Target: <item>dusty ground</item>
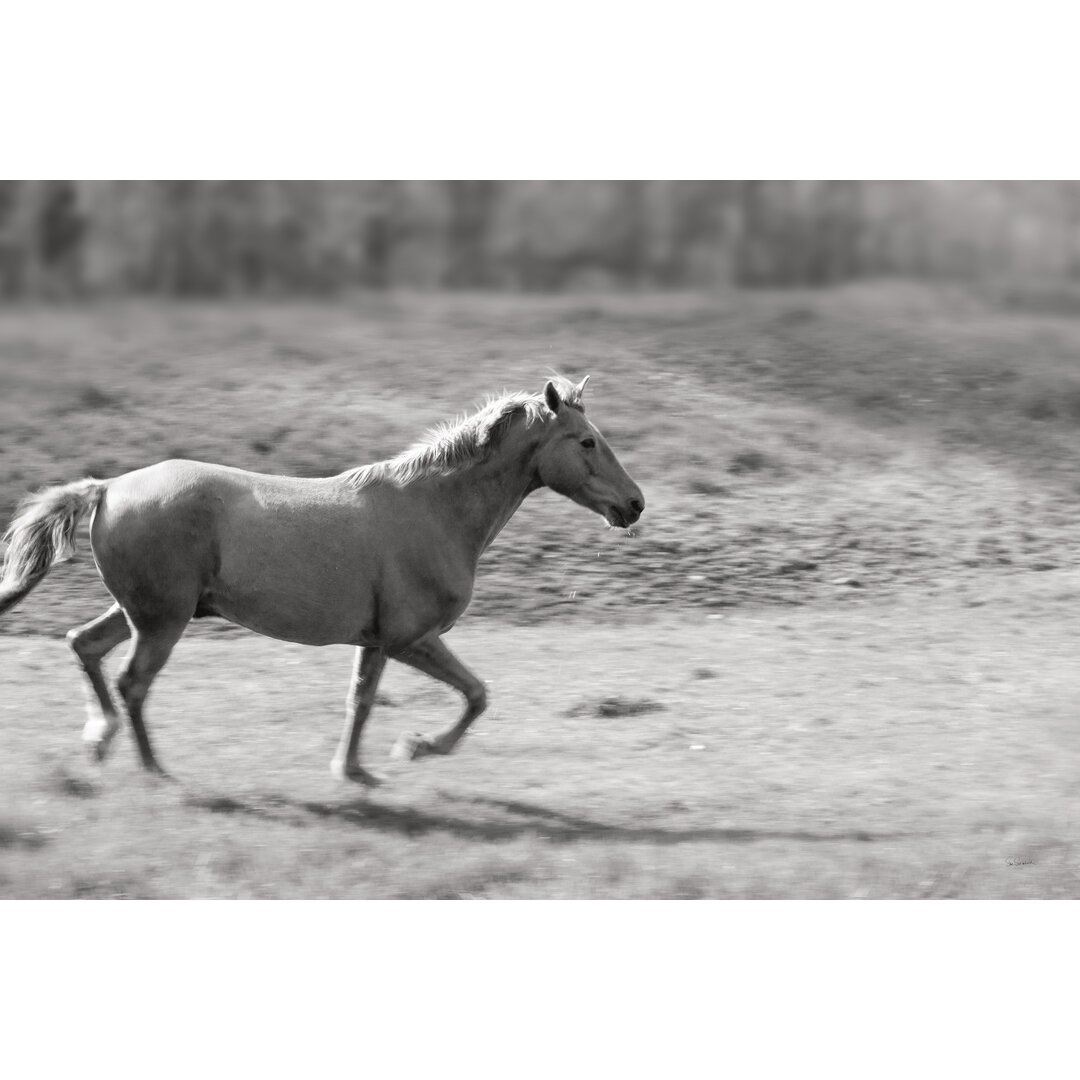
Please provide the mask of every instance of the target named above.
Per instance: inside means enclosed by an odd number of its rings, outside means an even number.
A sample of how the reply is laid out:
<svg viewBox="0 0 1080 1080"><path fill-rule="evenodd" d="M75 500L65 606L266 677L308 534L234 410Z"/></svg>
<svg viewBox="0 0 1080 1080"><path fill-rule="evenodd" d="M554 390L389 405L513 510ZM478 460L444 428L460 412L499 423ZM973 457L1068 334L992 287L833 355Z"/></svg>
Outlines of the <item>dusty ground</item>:
<svg viewBox="0 0 1080 1080"><path fill-rule="evenodd" d="M630 537L544 492L529 501L485 559L473 607L449 641L491 683L496 707L455 758L390 769L392 782L368 798L334 786L326 774L348 675L347 649L311 650L266 641L210 621L192 629L151 695L149 718L163 758L182 782L162 789L137 776L128 742L100 773L81 761L79 676L57 636L108 603L87 559L59 570L0 626L0 887L5 895L546 896L1077 896L1078 882L1075 641L1080 580L1075 507L1080 471L1080 322L992 309L968 294L879 286L816 294L601 299L365 298L323 305L113 306L0 313L0 506L7 516L23 489L87 474L109 475L177 453L272 471L325 474L402 449L427 425L467 408L491 390L541 387L547 368L593 376L590 411L647 493L648 513ZM457 708L450 693L396 670L369 731L369 755L379 767L396 731L443 722Z"/></svg>
<svg viewBox="0 0 1080 1080"><path fill-rule="evenodd" d="M397 732L445 723L458 707L451 694L406 669L391 667L365 740L368 762L388 775L386 785L366 797L338 785L326 770L339 729L350 658L347 648L316 650L258 639L183 642L155 691L152 725L162 759L179 779L174 786L144 780L128 738L102 770L82 761L79 674L55 639L9 636L0 646L9 692L0 711L4 740L0 889L8 896L489 897L1075 897L1080 891L1077 808L1080 792L1079 679L1073 657L1080 632L1080 573L1053 572L1032 588L989 597L976 609L956 595L864 606L733 612L723 619L671 615L619 629L581 624L568 633L478 623L451 633L452 645L490 681L494 706L453 758L399 765L386 758Z"/></svg>

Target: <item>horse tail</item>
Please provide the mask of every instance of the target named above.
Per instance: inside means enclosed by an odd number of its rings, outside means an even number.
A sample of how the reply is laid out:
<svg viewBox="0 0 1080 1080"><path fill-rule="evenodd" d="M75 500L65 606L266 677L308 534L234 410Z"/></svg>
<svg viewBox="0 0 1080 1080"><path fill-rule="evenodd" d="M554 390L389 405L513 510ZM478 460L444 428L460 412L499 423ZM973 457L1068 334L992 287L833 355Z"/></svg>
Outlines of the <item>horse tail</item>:
<svg viewBox="0 0 1080 1080"><path fill-rule="evenodd" d="M8 544L0 580L0 614L4 613L24 598L41 581L56 562L69 558L74 554L76 527L85 514L97 506L108 482L89 478L66 485L46 488L27 497L20 503L16 516L3 538Z"/></svg>

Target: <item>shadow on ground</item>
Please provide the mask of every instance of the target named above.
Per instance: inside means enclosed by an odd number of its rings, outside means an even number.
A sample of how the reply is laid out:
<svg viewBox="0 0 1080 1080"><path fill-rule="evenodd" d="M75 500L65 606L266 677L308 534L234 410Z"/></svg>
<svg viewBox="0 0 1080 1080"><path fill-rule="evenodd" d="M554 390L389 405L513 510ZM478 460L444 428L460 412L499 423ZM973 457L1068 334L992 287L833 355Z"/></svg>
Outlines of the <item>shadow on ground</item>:
<svg viewBox="0 0 1080 1080"><path fill-rule="evenodd" d="M908 834L899 832L778 830L723 827L675 829L618 826L520 801L478 797L465 799L447 794L446 798L496 810L512 817L496 820L425 811L410 807L395 807L360 798L338 803L298 800L281 795L245 798L191 793L184 798L187 805L216 813L245 815L305 827L314 819L333 819L382 832L414 837L431 833L443 833L460 838L482 840L506 840L532 836L555 842L572 842L591 838L632 843L671 844L700 841L747 843L766 840L791 840L809 842L879 841L902 838Z"/></svg>

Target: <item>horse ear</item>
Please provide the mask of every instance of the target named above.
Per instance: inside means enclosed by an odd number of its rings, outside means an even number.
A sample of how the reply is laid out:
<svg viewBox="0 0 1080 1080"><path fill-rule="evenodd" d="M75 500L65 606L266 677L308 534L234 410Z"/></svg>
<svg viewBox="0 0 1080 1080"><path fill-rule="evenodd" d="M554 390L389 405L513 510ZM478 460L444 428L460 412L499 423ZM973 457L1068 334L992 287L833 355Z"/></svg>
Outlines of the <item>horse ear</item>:
<svg viewBox="0 0 1080 1080"><path fill-rule="evenodd" d="M545 401L548 407L552 412L557 414L562 403L558 391L553 382L548 381L544 389L544 395Z"/></svg>
<svg viewBox="0 0 1080 1080"><path fill-rule="evenodd" d="M577 385L575 389L579 399L583 394L586 386L591 376L587 374Z"/></svg>

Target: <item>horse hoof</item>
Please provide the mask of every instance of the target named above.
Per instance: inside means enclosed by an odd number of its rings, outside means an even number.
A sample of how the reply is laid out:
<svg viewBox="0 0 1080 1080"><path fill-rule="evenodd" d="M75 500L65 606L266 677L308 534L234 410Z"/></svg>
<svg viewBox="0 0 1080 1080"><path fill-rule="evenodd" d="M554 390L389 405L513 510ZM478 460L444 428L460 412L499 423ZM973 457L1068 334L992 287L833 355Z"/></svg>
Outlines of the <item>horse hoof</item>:
<svg viewBox="0 0 1080 1080"><path fill-rule="evenodd" d="M395 760L412 760L429 755L433 752L430 742L426 737L418 733L403 733L396 741L391 751L391 757Z"/></svg>
<svg viewBox="0 0 1080 1080"><path fill-rule="evenodd" d="M103 762L107 755L116 729L112 728L103 720L90 720L83 726L82 739L92 759L97 762Z"/></svg>
<svg viewBox="0 0 1080 1080"><path fill-rule="evenodd" d="M385 782L385 777L358 766L346 767L344 763L335 759L331 762L330 769L333 776L339 780L357 783L370 787L377 787Z"/></svg>
<svg viewBox="0 0 1080 1080"><path fill-rule="evenodd" d="M110 742L105 739L95 739L84 737L84 744L89 755L92 761L99 764L105 761L108 754L110 746Z"/></svg>

